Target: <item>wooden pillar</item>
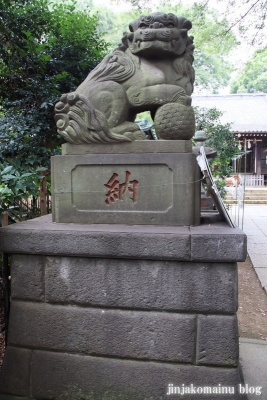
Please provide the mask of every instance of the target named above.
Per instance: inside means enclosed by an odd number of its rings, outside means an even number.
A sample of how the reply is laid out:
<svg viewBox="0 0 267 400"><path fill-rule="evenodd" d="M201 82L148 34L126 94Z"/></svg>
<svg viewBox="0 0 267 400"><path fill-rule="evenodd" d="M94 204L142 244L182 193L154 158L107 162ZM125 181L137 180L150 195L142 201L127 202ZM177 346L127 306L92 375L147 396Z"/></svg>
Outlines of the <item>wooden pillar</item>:
<svg viewBox="0 0 267 400"><path fill-rule="evenodd" d="M47 214L46 197L47 190L46 183L46 177L45 177L41 179L40 188L40 208L41 216L45 215Z"/></svg>
<svg viewBox="0 0 267 400"><path fill-rule="evenodd" d="M1 223L2 227L7 226L8 224L8 212L4 211L6 212L2 212L1 219Z"/></svg>

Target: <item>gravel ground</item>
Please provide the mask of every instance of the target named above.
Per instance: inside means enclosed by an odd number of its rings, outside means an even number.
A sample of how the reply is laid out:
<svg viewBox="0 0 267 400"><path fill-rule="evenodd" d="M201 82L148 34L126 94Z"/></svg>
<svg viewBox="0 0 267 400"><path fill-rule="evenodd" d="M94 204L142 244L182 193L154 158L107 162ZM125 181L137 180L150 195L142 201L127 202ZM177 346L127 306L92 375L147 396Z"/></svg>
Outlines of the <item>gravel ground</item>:
<svg viewBox="0 0 267 400"><path fill-rule="evenodd" d="M255 271L248 256L245 262L241 263L238 263L239 293L239 307L237 315L238 316L239 336L241 337L267 340L267 294L263 289L259 281Z"/></svg>
<svg viewBox="0 0 267 400"><path fill-rule="evenodd" d="M238 320L239 336L249 338L267 340L267 294L262 288L249 258L244 263L238 263L239 291L239 299ZM0 370L4 353L4 334L3 331L0 335ZM3 316L0 309L0 322L3 322Z"/></svg>

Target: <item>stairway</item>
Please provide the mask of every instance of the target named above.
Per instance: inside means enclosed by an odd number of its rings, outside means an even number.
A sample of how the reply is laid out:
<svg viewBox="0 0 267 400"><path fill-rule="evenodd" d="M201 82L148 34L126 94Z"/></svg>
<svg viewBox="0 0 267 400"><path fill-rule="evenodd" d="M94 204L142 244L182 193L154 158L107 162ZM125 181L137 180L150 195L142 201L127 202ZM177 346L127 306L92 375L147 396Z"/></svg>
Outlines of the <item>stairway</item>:
<svg viewBox="0 0 267 400"><path fill-rule="evenodd" d="M267 187L246 187L245 190L245 197L244 202L245 204L262 205L267 205ZM237 202L235 198L228 192L224 201L225 204L236 204Z"/></svg>

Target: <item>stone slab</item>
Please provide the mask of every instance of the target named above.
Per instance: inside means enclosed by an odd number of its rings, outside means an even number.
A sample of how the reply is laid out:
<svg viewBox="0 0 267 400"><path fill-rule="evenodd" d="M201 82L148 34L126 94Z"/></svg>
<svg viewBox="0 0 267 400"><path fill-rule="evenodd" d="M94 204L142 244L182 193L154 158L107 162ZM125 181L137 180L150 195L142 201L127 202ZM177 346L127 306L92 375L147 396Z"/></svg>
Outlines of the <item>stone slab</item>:
<svg viewBox="0 0 267 400"><path fill-rule="evenodd" d="M237 366L239 353L238 344L238 335L237 320L236 316L210 315L203 315L198 317L198 327L197 350L197 364L202 365Z"/></svg>
<svg viewBox="0 0 267 400"><path fill-rule="evenodd" d="M0 375L0 392L9 394L25 396L30 396L30 375L31 355L31 351L27 349L8 346L5 350L4 358L2 368Z"/></svg>
<svg viewBox="0 0 267 400"><path fill-rule="evenodd" d="M200 224L200 172L194 153L157 153L113 154L98 154L55 156L51 158L52 178L53 221L60 223L99 224L159 225L186 226Z"/></svg>
<svg viewBox="0 0 267 400"><path fill-rule="evenodd" d="M259 228L255 227L255 225L252 227L247 227L245 228L247 233L246 233L248 238L249 238L248 242L248 246L250 246L252 250L253 249L255 244L266 244L266 235L259 231Z"/></svg>
<svg viewBox="0 0 267 400"><path fill-rule="evenodd" d="M9 345L13 345L28 348L45 349L66 352L123 358L157 360L186 363L192 363L195 356L195 316L186 314L114 310L97 308L72 307L66 306L16 301L12 301L9 325Z"/></svg>
<svg viewBox="0 0 267 400"><path fill-rule="evenodd" d="M44 299L44 274L45 272L43 264L43 256L37 255L18 255L12 254L12 263L11 276L12 274L11 286L12 298L18 298L26 300L43 301Z"/></svg>
<svg viewBox="0 0 267 400"><path fill-rule="evenodd" d="M223 261L221 260L228 261L232 260L233 252L236 257L236 261L245 261L247 253L247 239L245 234L238 228L232 228L228 226L224 226L219 223L215 224L206 224L190 228L191 238L191 256L193 260L202 261Z"/></svg>
<svg viewBox="0 0 267 400"><path fill-rule="evenodd" d="M51 215L39 218L38 221L31 220L0 229L0 244L2 252L13 253L83 256L99 257L147 259L169 259L188 260L190 257L190 236L188 228L178 227L172 228L164 227L161 229L158 227L137 226L131 227L127 226L97 225L57 224L51 222Z"/></svg>
<svg viewBox="0 0 267 400"><path fill-rule="evenodd" d="M262 286L265 290L266 292L267 284L267 268L255 268L255 270Z"/></svg>
<svg viewBox="0 0 267 400"><path fill-rule="evenodd" d="M248 388L254 387L254 392L251 388L248 396L248 400L254 400L257 398L263 399L267 398L267 382L266 378L267 374L267 342L264 340L260 340L244 338L240 338L240 363L241 363L244 376L245 383L250 387ZM258 394L255 394L257 390Z"/></svg>
<svg viewBox="0 0 267 400"><path fill-rule="evenodd" d="M90 400L159 400L168 399L172 396L167 395L169 383L175 386L189 385L202 386L235 386L235 394L227 394L227 400L241 399L245 400L244 396L238 394L238 386L242 381L242 376L238 368L221 368L189 366L176 364L135 361L115 359L106 359L99 357L81 356L62 353L38 351L33 351L33 364L32 389L34 397L45 399L70 400L79 400L83 398ZM207 399L207 394L195 394L190 397L198 400ZM218 395L212 395L212 400L219 399L226 396ZM176 395L175 398L182 398L186 397Z"/></svg>
<svg viewBox="0 0 267 400"><path fill-rule="evenodd" d="M236 263L200 263L169 261L145 260L138 261L125 259L90 259L78 257L46 257L44 261L45 267L45 283L46 301L54 303L65 303L118 308L164 310L168 311L199 312L234 314L237 310L237 268ZM27 293L27 276L25 275L23 286Z"/></svg>
<svg viewBox="0 0 267 400"><path fill-rule="evenodd" d="M0 393L0 400L33 400L33 398L26 397L22 396L24 397L19 396L18 398L18 396L3 394Z"/></svg>
<svg viewBox="0 0 267 400"><path fill-rule="evenodd" d="M250 251L249 247L248 250L248 252L252 263L255 269L256 268L265 268L267 272L267 253L265 254L260 254L253 252L255 251ZM266 240L267 242L267 239Z"/></svg>
<svg viewBox="0 0 267 400"><path fill-rule="evenodd" d="M246 256L246 235L238 228L230 228L226 223L213 221L208 227L204 224L198 227L180 227L150 226L104 225L56 224L51 222L51 215L8 226L0 229L0 251L8 253L78 256L119 258L149 259L190 261L229 262L244 261Z"/></svg>
<svg viewBox="0 0 267 400"><path fill-rule="evenodd" d="M145 140L139 141L137 140L132 142L123 142L118 144L114 143L110 144L89 144L75 145L68 143L64 143L62 146L62 155L75 155L98 154L127 154L134 153L132 154L145 153L192 153L192 142L189 140Z"/></svg>
<svg viewBox="0 0 267 400"><path fill-rule="evenodd" d="M255 238L254 241L250 240L250 248L251 252L257 254L261 255L265 255L267 259L267 240L265 235L265 241L262 240L262 242L258 241L256 236L256 232L255 231L254 238Z"/></svg>

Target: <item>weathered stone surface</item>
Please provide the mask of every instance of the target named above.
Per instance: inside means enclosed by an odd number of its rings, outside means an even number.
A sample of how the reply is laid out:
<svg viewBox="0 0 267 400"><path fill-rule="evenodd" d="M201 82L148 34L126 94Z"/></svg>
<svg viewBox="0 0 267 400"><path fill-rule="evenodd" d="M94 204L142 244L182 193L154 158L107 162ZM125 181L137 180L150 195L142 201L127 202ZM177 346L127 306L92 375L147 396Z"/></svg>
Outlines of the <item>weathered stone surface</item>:
<svg viewBox="0 0 267 400"><path fill-rule="evenodd" d="M244 261L246 253L246 235L238 228L229 228L226 223L217 223L213 221L208 228L205 223L199 227L172 227L112 225L99 225L57 224L51 223L51 215L45 216L0 229L0 235L1 251L9 253L58 255L121 258L149 259L212 262L229 262ZM213 245L213 248L208 248L208 244Z"/></svg>
<svg viewBox="0 0 267 400"><path fill-rule="evenodd" d="M5 394L1 394L0 392L0 400L32 400L33 398L17 396Z"/></svg>
<svg viewBox="0 0 267 400"><path fill-rule="evenodd" d="M83 398L90 400L161 400L171 398L167 394L168 383L175 386L190 385L194 382L194 386L218 386L219 382L223 386L237 386L242 380L239 368L212 368L149 362L108 359L57 353L53 352L34 351L32 368L33 374L32 384L33 396L44 399L71 400L79 400ZM239 395L237 387L234 395L227 395L227 400L245 400L244 396ZM191 397L198 400L207 399L207 395L195 394ZM212 400L221 398L226 396L211 396ZM182 398L186 397L176 395L175 398Z"/></svg>
<svg viewBox="0 0 267 400"><path fill-rule="evenodd" d="M162 106L158 108L155 114L154 121L154 127L156 131L159 138L167 140L170 139L174 139L177 137L184 140L189 139L194 135L195 129L195 117L193 108L186 106L182 104L174 103L170 103ZM176 116L179 115L179 118Z"/></svg>
<svg viewBox="0 0 267 400"><path fill-rule="evenodd" d="M204 365L237 366L238 364L239 349L238 344L238 337L237 320L236 316L231 316L203 315L198 317L198 328L197 351L197 363Z"/></svg>
<svg viewBox="0 0 267 400"><path fill-rule="evenodd" d="M1 393L5 393L10 394L24 396L30 396L30 375L31 355L31 351L27 349L6 346L2 370L0 374L0 389Z"/></svg>
<svg viewBox="0 0 267 400"><path fill-rule="evenodd" d="M12 275L11 286L12 298L18 298L27 300L42 301L44 300L44 275L43 256L37 255L22 255L24 254L17 255L13 254L12 257L12 264L11 277Z"/></svg>
<svg viewBox="0 0 267 400"><path fill-rule="evenodd" d="M198 261L233 261L233 253L235 257L235 261L243 261L246 259L247 251L246 243L247 245L246 235L238 228L232 228L219 223L220 224L207 224L190 228L191 236L191 259Z"/></svg>
<svg viewBox="0 0 267 400"><path fill-rule="evenodd" d="M141 309L166 310L194 312L223 313L235 313L237 309L237 267L235 263L202 263L141 260L140 261L123 259L92 259L72 257L46 257L45 261L46 269L46 301L51 302L80 304L96 306Z"/></svg>
<svg viewBox="0 0 267 400"><path fill-rule="evenodd" d="M53 211L53 221L59 223L101 224L106 223L111 224L185 226L200 224L200 212L199 208L200 198L200 173L194 153L149 153L137 154L102 154L80 155L56 156L52 157Z"/></svg>
<svg viewBox="0 0 267 400"><path fill-rule="evenodd" d="M236 320L234 314L236 310L236 270L235 257L240 255L240 242L245 247L245 236L240 230L227 228L225 224L212 221L202 225L202 231L192 227L184 227L105 225L52 224L49 216L0 229L1 248L14 256L15 268L11 267L15 293L20 300L12 299L8 346L3 367L6 383L5 389L0 389L3 393L45 400L82 400L157 400L170 398L167 393L168 384L181 385L233 386L243 382L237 367L238 355L238 342ZM208 261L193 261L194 257L198 258L197 241L202 241L203 237L214 245L214 255L207 254ZM211 262L210 257L217 258L218 246L227 244L230 235L232 254L225 248L220 262ZM18 386L12 386L17 367L22 371ZM237 390L234 394L227 395L227 400L242 399ZM27 284L28 275L33 268L34 286ZM45 300L40 289L45 275ZM18 287L17 277L25 285L26 291ZM206 399L208 395L194 395L194 399ZM33 290L33 298L27 297L27 290ZM41 271L41 257L45 271ZM198 324L194 323L196 314L202 314L197 316ZM202 258L205 252L200 248ZM190 247L191 240L195 247ZM223 396L210 397L219 399Z"/></svg>
<svg viewBox="0 0 267 400"><path fill-rule="evenodd" d="M190 239L189 228L185 227L165 227L141 226L111 225L94 225L64 224L55 224L51 222L51 213L50 215L0 229L0 234L1 250L10 253L42 254L53 255L74 255L95 257L99 257L149 259L171 259L186 260L190 259Z"/></svg>
<svg viewBox="0 0 267 400"><path fill-rule="evenodd" d="M152 141L145 140L147 141L137 141L129 142L106 144L91 144L74 145L67 143L62 144L62 155L78 155L101 154L111 154L148 153L192 153L192 142L188 140L158 140Z"/></svg>
<svg viewBox="0 0 267 400"><path fill-rule="evenodd" d="M195 315L149 312L112 310L107 309L70 307L27 302L13 301L11 310L9 344L18 346L97 355L129 358L172 361L189 363L193 361L195 350Z"/></svg>

